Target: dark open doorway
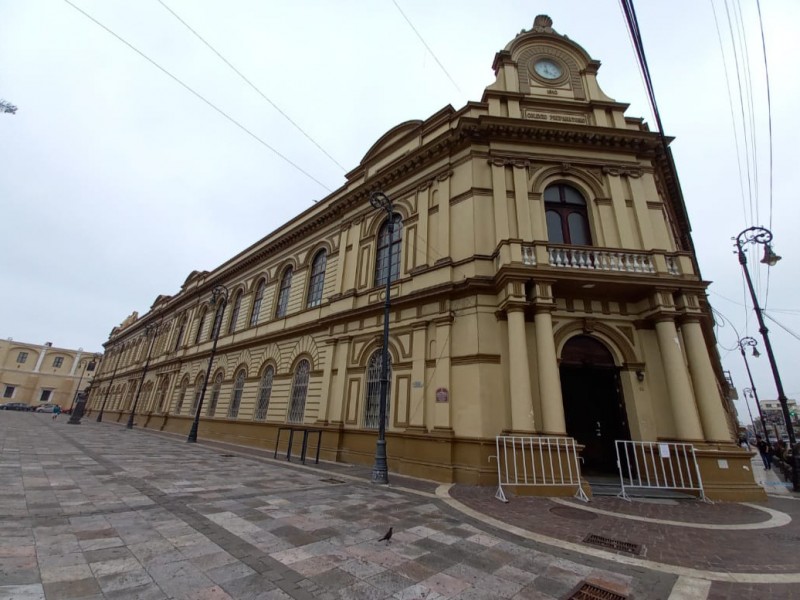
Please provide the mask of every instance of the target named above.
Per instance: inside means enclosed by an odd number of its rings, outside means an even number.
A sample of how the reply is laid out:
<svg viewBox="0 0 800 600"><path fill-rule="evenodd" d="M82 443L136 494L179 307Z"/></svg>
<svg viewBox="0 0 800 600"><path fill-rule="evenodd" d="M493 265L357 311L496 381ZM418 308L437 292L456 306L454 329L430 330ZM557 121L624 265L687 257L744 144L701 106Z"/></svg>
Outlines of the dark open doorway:
<svg viewBox="0 0 800 600"><path fill-rule="evenodd" d="M615 440L630 440L630 435L625 408L619 380L619 370L615 365L611 353L601 342L589 336L576 336L569 340L562 351L560 374L565 414L567 433L585 447L582 453L583 461L582 470L584 474L617 474Z"/></svg>

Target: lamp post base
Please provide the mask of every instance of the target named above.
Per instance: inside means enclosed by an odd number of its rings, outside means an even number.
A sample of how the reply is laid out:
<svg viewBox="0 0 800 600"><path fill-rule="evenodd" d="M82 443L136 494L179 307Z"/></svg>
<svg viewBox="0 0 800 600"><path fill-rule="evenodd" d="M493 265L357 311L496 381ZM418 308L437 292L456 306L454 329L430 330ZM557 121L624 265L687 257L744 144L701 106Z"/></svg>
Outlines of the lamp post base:
<svg viewBox="0 0 800 600"><path fill-rule="evenodd" d="M189 434L186 441L188 443L197 443L198 425L195 421L192 426Z"/></svg>
<svg viewBox="0 0 800 600"><path fill-rule="evenodd" d="M386 443L385 439L379 439L376 443L376 450L375 461L372 472L371 482L377 484L388 484L388 469L386 449Z"/></svg>

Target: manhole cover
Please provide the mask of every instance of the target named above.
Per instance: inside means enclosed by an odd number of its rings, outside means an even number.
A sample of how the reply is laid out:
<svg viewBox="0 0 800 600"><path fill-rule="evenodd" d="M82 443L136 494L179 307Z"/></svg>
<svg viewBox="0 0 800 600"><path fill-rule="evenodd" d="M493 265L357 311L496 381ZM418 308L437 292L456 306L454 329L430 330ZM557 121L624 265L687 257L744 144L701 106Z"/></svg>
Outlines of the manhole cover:
<svg viewBox="0 0 800 600"><path fill-rule="evenodd" d="M575 508L564 506L556 506L549 509L551 513L561 517L576 520L580 520L585 521L597 519L597 515L591 512Z"/></svg>
<svg viewBox="0 0 800 600"><path fill-rule="evenodd" d="M320 480L323 482L334 484L338 484L345 483L343 480L339 480L334 478L324 478Z"/></svg>
<svg viewBox="0 0 800 600"><path fill-rule="evenodd" d="M585 543L594 545L618 551L636 555L641 554L643 546L594 534L590 534L582 541Z"/></svg>
<svg viewBox="0 0 800 600"><path fill-rule="evenodd" d="M568 600L626 600L628 597L587 583L585 583L568 598Z"/></svg>

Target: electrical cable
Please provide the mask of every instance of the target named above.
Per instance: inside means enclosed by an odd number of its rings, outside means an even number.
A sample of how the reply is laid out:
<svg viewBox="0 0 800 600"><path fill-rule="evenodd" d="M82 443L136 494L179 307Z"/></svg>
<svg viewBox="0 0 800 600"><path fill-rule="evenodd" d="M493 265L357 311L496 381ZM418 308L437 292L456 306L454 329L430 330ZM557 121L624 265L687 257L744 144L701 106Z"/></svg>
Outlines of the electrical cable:
<svg viewBox="0 0 800 600"><path fill-rule="evenodd" d="M279 107L229 61L171 8L162 0L158 0L159 3L216 55L221 60L266 101L276 110L293 126L314 145L328 158L339 167L343 172L347 169L337 161L318 143Z"/></svg>
<svg viewBox="0 0 800 600"><path fill-rule="evenodd" d="M800 340L800 335L796 333L775 319L766 312L762 310L762 314L782 329L788 333L793 337Z"/></svg>
<svg viewBox="0 0 800 600"><path fill-rule="evenodd" d="M314 177L257 135L236 120L181 80L123 38L79 7L74 4L69 0L63 1L117 39L161 71L192 94L271 151L276 155L294 168L329 192L334 191Z"/></svg>
<svg viewBox="0 0 800 600"><path fill-rule="evenodd" d="M398 4L396 0L392 0L392 2L425 47L434 59L437 64L457 90L463 95L462 91L433 51L429 46L413 24Z"/></svg>

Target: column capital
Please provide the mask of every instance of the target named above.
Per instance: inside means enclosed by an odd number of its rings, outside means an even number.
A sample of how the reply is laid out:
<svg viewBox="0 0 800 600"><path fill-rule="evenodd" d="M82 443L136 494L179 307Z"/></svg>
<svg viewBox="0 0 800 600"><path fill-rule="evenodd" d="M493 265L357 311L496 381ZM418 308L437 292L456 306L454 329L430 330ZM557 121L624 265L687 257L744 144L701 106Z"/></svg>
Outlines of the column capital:
<svg viewBox="0 0 800 600"><path fill-rule="evenodd" d="M411 326L412 330L416 330L425 329L427 328L429 324L429 320L423 320L419 321L411 322Z"/></svg>

